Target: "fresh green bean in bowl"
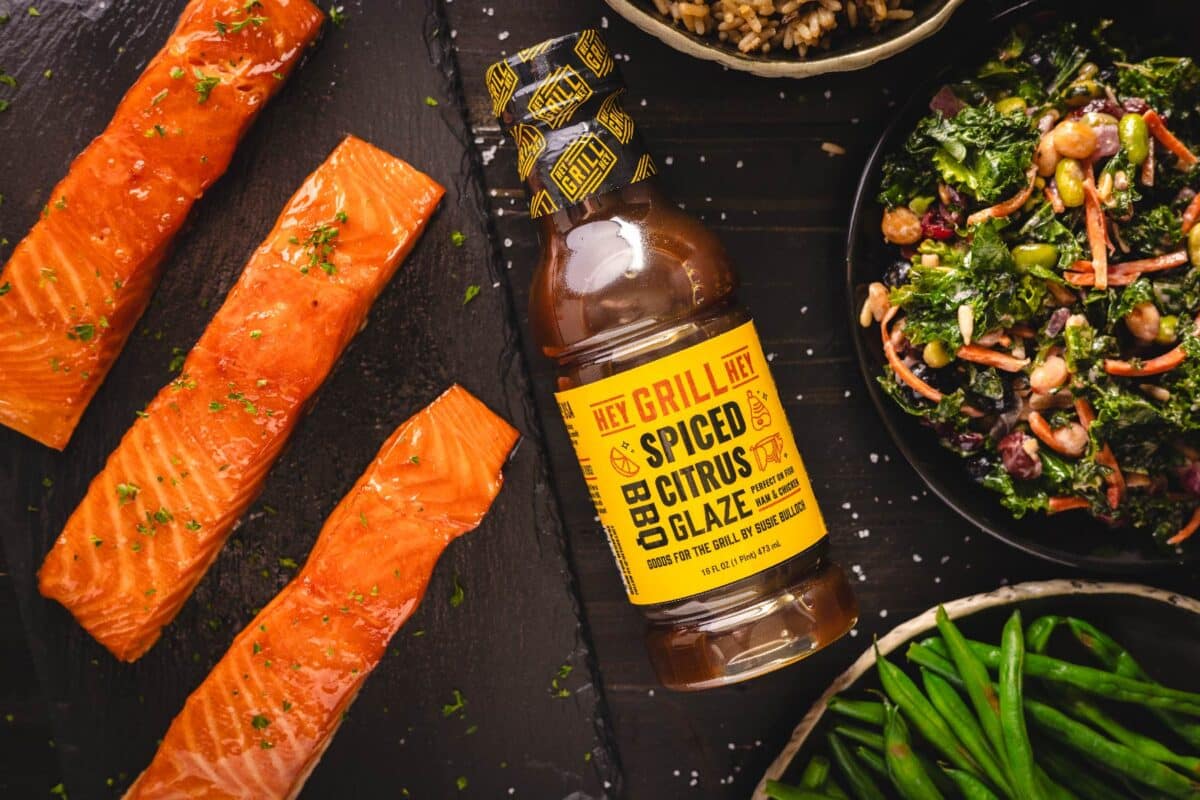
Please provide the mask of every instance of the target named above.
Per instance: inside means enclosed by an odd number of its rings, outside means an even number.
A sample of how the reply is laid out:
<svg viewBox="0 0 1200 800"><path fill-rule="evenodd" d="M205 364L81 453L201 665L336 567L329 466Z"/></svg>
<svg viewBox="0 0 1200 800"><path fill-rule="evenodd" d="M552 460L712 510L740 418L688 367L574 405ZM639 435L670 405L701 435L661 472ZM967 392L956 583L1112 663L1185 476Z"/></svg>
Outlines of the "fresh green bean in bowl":
<svg viewBox="0 0 1200 800"><path fill-rule="evenodd" d="M1044 614L1026 624L1016 609L988 643L969 639L939 606L935 629L926 639L910 641L903 666L877 653L875 667L881 691L832 697L824 747L806 747L798 783L766 782L766 795L777 800L818 800L825 798L932 800L961 797L965 800L1035 800L1136 798L1141 797L1200 798L1200 694L1164 685L1152 679L1135 654L1088 619ZM1061 644L1072 644L1082 659L1068 660L1057 655Z"/></svg>

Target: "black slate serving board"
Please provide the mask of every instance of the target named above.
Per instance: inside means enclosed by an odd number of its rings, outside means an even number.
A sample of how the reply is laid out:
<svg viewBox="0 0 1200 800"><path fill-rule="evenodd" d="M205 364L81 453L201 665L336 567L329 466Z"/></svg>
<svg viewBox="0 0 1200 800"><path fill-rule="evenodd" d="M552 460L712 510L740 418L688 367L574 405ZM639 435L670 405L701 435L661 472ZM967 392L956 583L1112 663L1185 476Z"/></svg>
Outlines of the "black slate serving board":
<svg viewBox="0 0 1200 800"><path fill-rule="evenodd" d="M304 797L398 797L406 787L413 797L502 796L511 788L531 797L599 797L619 781L601 697L580 621L521 353L487 233L475 158L466 130L443 7L434 1L365 0L345 3L349 21L343 29L331 27L249 133L225 177L201 200L171 257L149 309L63 454L53 452L7 430L0 430L0 536L29 648L49 710L62 777L71 798L116 797L149 761L172 716L242 627L294 574L279 559L303 561L323 521L393 428L457 380L520 428L526 437L506 471L506 487L482 527L449 548L420 609L394 641L305 790ZM173 348L190 348L291 193L347 132L365 138L430 173L449 189L440 212L325 385L255 503L183 611L148 655L133 665L120 664L83 632L65 610L37 595L35 572L50 544L138 410L169 380ZM9 111L0 116L0 235L15 242L27 231L72 157L105 125L121 95L168 36L183 0L41 0L38 17L11 3L11 20L0 29L0 65L19 80ZM29 682L23 658L4 659L0 680ZM464 712L442 714L456 689L466 700ZM483 287L478 297L464 305L468 285ZM451 241L454 230L466 234L461 247ZM449 602L461 585L462 603Z"/></svg>

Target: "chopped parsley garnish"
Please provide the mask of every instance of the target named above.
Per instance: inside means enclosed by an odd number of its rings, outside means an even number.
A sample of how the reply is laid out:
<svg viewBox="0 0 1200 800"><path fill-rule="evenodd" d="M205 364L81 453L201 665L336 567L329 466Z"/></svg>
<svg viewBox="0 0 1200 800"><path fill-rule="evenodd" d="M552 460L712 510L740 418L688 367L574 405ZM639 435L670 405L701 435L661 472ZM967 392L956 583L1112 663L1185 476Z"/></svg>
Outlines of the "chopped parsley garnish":
<svg viewBox="0 0 1200 800"><path fill-rule="evenodd" d="M266 750L273 749L274 744L264 739L260 743L260 748Z"/></svg>
<svg viewBox="0 0 1200 800"><path fill-rule="evenodd" d="M218 401L214 401L216 400L210 402L208 407L211 412L215 413L220 411L224 409L224 405Z"/></svg>
<svg viewBox="0 0 1200 800"><path fill-rule="evenodd" d="M132 502L138 496L140 489L136 484L130 483L119 483L115 488L116 494L118 498L120 507Z"/></svg>
<svg viewBox="0 0 1200 800"><path fill-rule="evenodd" d="M168 370L171 372L178 372L182 367L186 358L186 353L182 348L176 347L172 347L172 358L168 365Z"/></svg>
<svg viewBox="0 0 1200 800"><path fill-rule="evenodd" d="M41 17L41 12L34 6L29 6L27 10L28 15L32 17Z"/></svg>
<svg viewBox="0 0 1200 800"><path fill-rule="evenodd" d="M478 296L481 290L480 286L472 284L467 287L464 294L463 304L464 306L468 304Z"/></svg>
<svg viewBox="0 0 1200 800"><path fill-rule="evenodd" d="M214 22L214 27L217 32L223 36L227 33L227 27L225 23L219 20Z"/></svg>
<svg viewBox="0 0 1200 800"><path fill-rule="evenodd" d="M282 710L286 713L290 711L293 706L289 701L285 700L282 703ZM292 665L295 666L297 665Z"/></svg>
<svg viewBox="0 0 1200 800"><path fill-rule="evenodd" d="M442 714L445 719L457 713L465 713L466 701L460 690L452 689L453 701L442 706Z"/></svg>
<svg viewBox="0 0 1200 800"><path fill-rule="evenodd" d="M166 99L169 93L169 90L163 89L152 98L151 103L154 106L156 106Z"/></svg>
<svg viewBox="0 0 1200 800"><path fill-rule="evenodd" d="M65 196L63 196L56 200L54 204L55 209L60 210L65 210L67 207L67 200Z"/></svg>
<svg viewBox="0 0 1200 800"><path fill-rule="evenodd" d="M455 574L454 581L454 586L449 601L450 607L455 608L461 606L465 599L465 592L459 581L458 576Z"/></svg>
<svg viewBox="0 0 1200 800"><path fill-rule="evenodd" d="M102 539L92 534L89 538L94 547L100 547L103 543Z"/></svg>
<svg viewBox="0 0 1200 800"><path fill-rule="evenodd" d="M0 285L0 296L3 296L11 291L11 286L10 282L6 282L2 285Z"/></svg>
<svg viewBox="0 0 1200 800"><path fill-rule="evenodd" d="M230 31L233 33L239 33L249 25L257 27L261 26L268 19L264 16L249 16L244 19L236 22L231 26Z"/></svg>
<svg viewBox="0 0 1200 800"><path fill-rule="evenodd" d="M269 718L262 714L255 714L252 718L251 723L252 727L257 730L262 730L266 728L271 724Z"/></svg>
<svg viewBox="0 0 1200 800"><path fill-rule="evenodd" d="M153 512L152 516L155 522L162 524L165 524L174 520L173 514L164 507L160 507L157 511Z"/></svg>
<svg viewBox="0 0 1200 800"><path fill-rule="evenodd" d="M343 5L331 5L328 12L329 19L336 27L340 28L344 26L348 18L345 12Z"/></svg>
<svg viewBox="0 0 1200 800"><path fill-rule="evenodd" d="M298 569L298 564L295 559L288 557L282 557L278 559L278 561L281 567L289 569Z"/></svg>
<svg viewBox="0 0 1200 800"><path fill-rule="evenodd" d="M437 107L439 104L438 100L431 96L427 96L423 99L425 104L430 107Z"/></svg>
<svg viewBox="0 0 1200 800"><path fill-rule="evenodd" d="M466 240L466 235L461 232L456 230L451 233L450 238L452 244L456 247L462 247Z"/></svg>
<svg viewBox="0 0 1200 800"><path fill-rule="evenodd" d="M221 82L219 77L213 76L207 76L198 68L193 68L193 75L197 79L194 87L198 97L198 104L203 104L208 101L212 91Z"/></svg>
<svg viewBox="0 0 1200 800"><path fill-rule="evenodd" d="M67 334L67 338L74 341L75 340L86 342L94 339L95 327L92 323L79 323L72 328Z"/></svg>
<svg viewBox="0 0 1200 800"><path fill-rule="evenodd" d="M262 331L258 329L254 329L249 332L250 338L255 339L259 339L262 335Z"/></svg>
<svg viewBox="0 0 1200 800"><path fill-rule="evenodd" d="M14 76L8 74L2 69L0 69L0 85L5 85L11 88L16 88L18 84Z"/></svg>
<svg viewBox="0 0 1200 800"><path fill-rule="evenodd" d="M410 463L416 465L420 465L420 459L418 455L412 455L409 459Z"/></svg>
<svg viewBox="0 0 1200 800"><path fill-rule="evenodd" d="M154 596L157 592L156 588L151 588L145 590L144 595L148 597Z"/></svg>
<svg viewBox="0 0 1200 800"><path fill-rule="evenodd" d="M252 650L252 654L256 655L260 653L262 649L261 645L257 641L253 643Z"/></svg>
<svg viewBox="0 0 1200 800"><path fill-rule="evenodd" d="M460 776L456 778L456 786L459 791L465 790L468 786L468 779L464 776Z"/></svg>
<svg viewBox="0 0 1200 800"><path fill-rule="evenodd" d="M300 268L301 274L307 274L312 267L318 267L331 276L336 273L336 268L330 258L336 244L336 240L339 234L339 229L333 225L322 224L313 228L309 236L303 242L294 236L289 240L293 244L304 244L307 263ZM347 218L344 212L340 211L334 216L337 222L344 224Z"/></svg>
<svg viewBox="0 0 1200 800"><path fill-rule="evenodd" d="M185 524L185 528L190 531L198 531L202 526L197 520L193 519Z"/></svg>
<svg viewBox="0 0 1200 800"><path fill-rule="evenodd" d="M166 138L166 129L160 124L155 124L153 127L149 128L143 133L146 138L152 138L156 136L162 138Z"/></svg>
<svg viewBox="0 0 1200 800"><path fill-rule="evenodd" d="M170 70L169 74L171 78L176 80L181 79L186 75L185 71L182 67L176 66Z"/></svg>

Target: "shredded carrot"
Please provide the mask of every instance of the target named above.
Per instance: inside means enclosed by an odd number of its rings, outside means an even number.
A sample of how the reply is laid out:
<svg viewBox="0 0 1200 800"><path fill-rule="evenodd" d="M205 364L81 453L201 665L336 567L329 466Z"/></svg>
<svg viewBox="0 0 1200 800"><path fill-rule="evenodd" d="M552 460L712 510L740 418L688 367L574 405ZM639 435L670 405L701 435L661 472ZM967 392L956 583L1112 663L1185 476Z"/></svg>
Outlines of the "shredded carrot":
<svg viewBox="0 0 1200 800"><path fill-rule="evenodd" d="M1096 456L1096 462L1109 468L1109 473L1106 477L1106 481L1109 485L1106 495L1111 508L1117 508L1125 494L1127 487L1125 479L1113 452L1106 442L1100 449ZM1076 396L1074 400L1075 408L1080 422L1085 429L1089 430L1096 417L1095 412L1089 401L1081 396Z"/></svg>
<svg viewBox="0 0 1200 800"><path fill-rule="evenodd" d="M1010 372L1019 372L1029 364L1029 359L1019 359L1007 353L1000 352L976 345L963 345L957 352L958 357L964 360L986 365Z"/></svg>
<svg viewBox="0 0 1200 800"><path fill-rule="evenodd" d="M1180 544L1194 534L1200 527L1200 507L1196 507L1189 521L1174 536L1167 540L1167 544L1172 545Z"/></svg>
<svg viewBox="0 0 1200 800"><path fill-rule="evenodd" d="M1089 401L1085 398L1077 395L1074 399L1075 408L1080 422L1085 429L1089 428L1095 419L1095 413Z"/></svg>
<svg viewBox="0 0 1200 800"><path fill-rule="evenodd" d="M1021 323L1011 326L1008 330L1012 335L1023 339L1036 337L1037 334L1035 330L1026 324Z"/></svg>
<svg viewBox="0 0 1200 800"><path fill-rule="evenodd" d="M1124 286L1131 283L1144 273L1168 270L1184 265L1189 261L1186 251L1182 250L1157 257L1132 261L1111 265L1108 270L1108 286ZM1064 280L1075 286L1094 286L1096 278L1092 261L1080 260L1072 264L1069 271L1064 273Z"/></svg>
<svg viewBox="0 0 1200 800"><path fill-rule="evenodd" d="M1049 498L1047 510L1049 514L1055 514L1071 510L1087 509L1090 505L1086 499L1079 497L1057 496Z"/></svg>
<svg viewBox="0 0 1200 800"><path fill-rule="evenodd" d="M1125 360L1113 359L1106 359L1104 363L1105 370L1108 374L1123 377L1137 377L1161 374L1177 368L1185 359L1185 354L1181 345L1176 347L1154 358L1143 361L1138 365Z"/></svg>
<svg viewBox="0 0 1200 800"><path fill-rule="evenodd" d="M1090 166L1084 182L1086 226L1091 253L1091 261L1094 277L1094 286L1099 290L1106 290L1108 285L1108 244L1105 219L1101 201L1097 192L1091 167Z"/></svg>
<svg viewBox="0 0 1200 800"><path fill-rule="evenodd" d="M1066 451L1054 438L1054 430L1046 419L1038 411L1030 411L1027 421L1031 430L1038 439L1044 444L1060 454L1076 458L1077 454Z"/></svg>
<svg viewBox="0 0 1200 800"><path fill-rule="evenodd" d="M888 326L898 311L898 307L891 307L882 320L880 326L884 353L890 366L899 378L921 396L934 402L940 402L943 397L942 393L917 377L899 357L892 343Z"/></svg>
<svg viewBox="0 0 1200 800"><path fill-rule="evenodd" d="M1153 110L1149 110L1142 115L1153 136L1178 158L1181 166L1188 168L1196 164L1199 159L1187 148L1185 144L1172 134L1159 114Z"/></svg>
<svg viewBox="0 0 1200 800"><path fill-rule="evenodd" d="M1027 172L1027 186L1012 197L990 207L978 211L970 215L967 220L968 225L975 225L992 218L1000 218L1007 217L1021 208L1032 194L1037 176L1036 167L1031 167Z"/></svg>
<svg viewBox="0 0 1200 800"><path fill-rule="evenodd" d="M1197 194L1191 201L1183 213L1182 218L1182 230L1186 235L1191 229L1200 219L1200 194Z"/></svg>
<svg viewBox="0 0 1200 800"><path fill-rule="evenodd" d="M899 378L919 395L934 402L940 402L943 397L942 393L916 376L898 355L892 342L888 326L899 311L898 307L892 306L885 314L880 324L883 350L888 363ZM967 416L975 418L982 417L984 413L971 406L964 404L960 410Z"/></svg>

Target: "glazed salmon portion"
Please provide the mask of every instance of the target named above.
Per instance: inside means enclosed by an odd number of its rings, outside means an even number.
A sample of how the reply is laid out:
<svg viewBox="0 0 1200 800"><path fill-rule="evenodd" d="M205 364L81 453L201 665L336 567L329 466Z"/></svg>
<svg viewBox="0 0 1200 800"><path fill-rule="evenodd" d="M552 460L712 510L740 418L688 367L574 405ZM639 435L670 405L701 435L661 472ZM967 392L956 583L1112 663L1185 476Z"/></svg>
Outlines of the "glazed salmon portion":
<svg viewBox="0 0 1200 800"><path fill-rule="evenodd" d="M179 377L161 390L125 435L47 555L39 574L42 594L63 604L91 634L121 660L135 661L157 640L163 627L173 619L220 550L236 521L258 494L268 472L311 399L353 336L363 325L371 305L418 238L442 196L442 187L404 162L352 136L344 141L294 195L264 243L255 251L229 295L185 361Z"/></svg>
<svg viewBox="0 0 1200 800"><path fill-rule="evenodd" d="M297 795L363 683L384 654L389 641L419 605L438 558L449 542L477 526L501 489L501 468L518 437L515 430L457 385L401 426L387 441L365 473L326 522L304 568L235 639L230 648L172 722L151 764L128 792L127 798L285 798Z"/></svg>
<svg viewBox="0 0 1200 800"><path fill-rule="evenodd" d="M0 423L53 448L62 449L147 305L170 243L201 194L226 170L238 141L259 111L277 91L320 30L324 15L310 0L190 0L170 38L122 100L108 126L73 162L66 177L51 191L41 216L0 273Z"/></svg>

